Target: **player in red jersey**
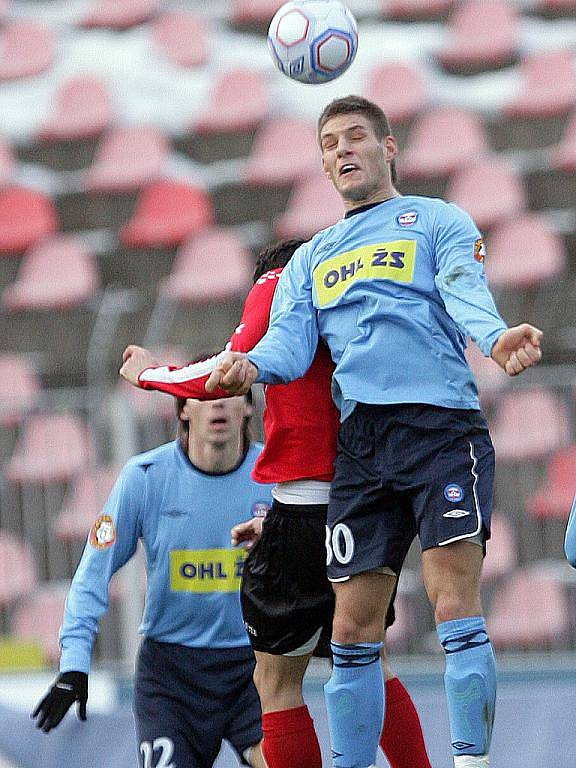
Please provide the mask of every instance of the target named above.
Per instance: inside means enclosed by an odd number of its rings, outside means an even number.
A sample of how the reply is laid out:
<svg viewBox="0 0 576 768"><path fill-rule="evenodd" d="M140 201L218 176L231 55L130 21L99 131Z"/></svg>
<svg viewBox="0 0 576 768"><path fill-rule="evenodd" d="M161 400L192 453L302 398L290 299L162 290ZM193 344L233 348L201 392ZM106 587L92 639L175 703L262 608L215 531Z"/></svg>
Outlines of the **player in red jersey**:
<svg viewBox="0 0 576 768"><path fill-rule="evenodd" d="M330 638L334 601L333 591L326 574L325 521L340 416L330 396L333 364L326 346L321 342L311 368L302 378L287 385L266 386L266 407L264 413L265 447L252 473L257 482L275 482L274 502L263 529L259 520L249 521L233 529L233 542L254 544L245 565L241 594L244 619L257 659L255 678L263 709L263 751L269 768L321 768L320 748L311 718L302 696L302 679L319 640ZM385 652L382 659L388 705L380 744L392 768L430 768L418 715L409 694L391 670ZM231 351L250 351L268 329L270 310L279 274L302 240L279 242L259 256L254 277L254 284L246 300L242 318L229 343ZM209 394L204 387L214 361L181 367L157 365L148 350L132 345L125 350L121 375L137 387L169 393L178 397L205 399L229 396L223 389ZM393 606L386 617L387 628L394 620Z"/></svg>

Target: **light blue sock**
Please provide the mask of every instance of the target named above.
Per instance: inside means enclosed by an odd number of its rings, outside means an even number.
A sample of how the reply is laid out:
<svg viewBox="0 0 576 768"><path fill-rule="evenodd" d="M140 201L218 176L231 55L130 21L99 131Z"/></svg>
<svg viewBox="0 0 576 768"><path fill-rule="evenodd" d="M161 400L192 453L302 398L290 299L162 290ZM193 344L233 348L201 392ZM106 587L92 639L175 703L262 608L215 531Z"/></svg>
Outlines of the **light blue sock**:
<svg viewBox="0 0 576 768"><path fill-rule="evenodd" d="M496 668L494 652L487 634L483 616L478 616L443 622L437 626L437 633L446 655L446 667L444 679L448 705L453 755L485 755L489 753L495 709L496 693Z"/></svg>
<svg viewBox="0 0 576 768"><path fill-rule="evenodd" d="M383 729L385 696L380 656L382 643L358 643L346 645L332 642L333 664L332 676L324 687L333 758L335 768L366 768L375 765L380 736Z"/></svg>

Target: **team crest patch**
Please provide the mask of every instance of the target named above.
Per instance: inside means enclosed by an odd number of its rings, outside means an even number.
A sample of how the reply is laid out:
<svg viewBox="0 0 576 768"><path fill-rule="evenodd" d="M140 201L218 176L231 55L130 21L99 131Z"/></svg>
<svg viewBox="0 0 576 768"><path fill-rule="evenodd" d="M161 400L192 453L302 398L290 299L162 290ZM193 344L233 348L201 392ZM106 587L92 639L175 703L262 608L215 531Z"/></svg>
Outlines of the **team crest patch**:
<svg viewBox="0 0 576 768"><path fill-rule="evenodd" d="M446 486L444 490L444 496L448 501L453 502L460 502L464 497L464 491L458 484L452 483Z"/></svg>
<svg viewBox="0 0 576 768"><path fill-rule="evenodd" d="M413 211L409 211L401 214L397 217L397 221L400 226L406 227L411 226L415 224L418 218L417 212Z"/></svg>
<svg viewBox="0 0 576 768"><path fill-rule="evenodd" d="M474 247L474 257L477 262L483 263L485 258L486 252L484 242L482 238L478 238L475 242Z"/></svg>
<svg viewBox="0 0 576 768"><path fill-rule="evenodd" d="M116 539L116 534L114 524L112 518L108 515L101 515L95 522L90 533L90 541L91 545L98 549L106 549L113 545Z"/></svg>
<svg viewBox="0 0 576 768"><path fill-rule="evenodd" d="M266 502L260 501L253 504L251 513L253 518L259 517L262 518L266 517L267 514L270 509L270 505Z"/></svg>

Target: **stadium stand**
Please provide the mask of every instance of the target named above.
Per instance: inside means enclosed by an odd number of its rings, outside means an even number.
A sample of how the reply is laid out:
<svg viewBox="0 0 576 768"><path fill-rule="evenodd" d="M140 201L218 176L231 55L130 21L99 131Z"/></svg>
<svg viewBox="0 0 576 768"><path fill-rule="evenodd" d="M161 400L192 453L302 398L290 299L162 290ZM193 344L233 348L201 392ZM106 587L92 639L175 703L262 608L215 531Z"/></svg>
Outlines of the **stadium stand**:
<svg viewBox="0 0 576 768"><path fill-rule="evenodd" d="M404 62L388 62L375 66L368 74L365 90L366 97L378 104L385 112L399 140L401 139L399 132L403 126L414 118L423 108L427 101L427 94L423 74L414 66Z"/></svg>
<svg viewBox="0 0 576 768"><path fill-rule="evenodd" d="M272 120L263 125L256 134L246 166L245 177L248 184L255 186L275 187L289 185L310 174L310 169L319 165L318 147L314 125L308 121L284 118Z"/></svg>
<svg viewBox="0 0 576 768"><path fill-rule="evenodd" d="M35 587L38 580L34 555L33 551L29 544L5 530L0 530L0 608L4 608Z"/></svg>
<svg viewBox="0 0 576 768"><path fill-rule="evenodd" d="M274 233L279 238L310 237L321 229L334 223L343 216L342 202L332 186L323 174L319 173L301 180L293 188L285 213L278 217L274 223Z"/></svg>
<svg viewBox="0 0 576 768"><path fill-rule="evenodd" d="M15 185L0 190L0 255L13 255L21 253L57 231L59 224L56 209L51 199L41 192L25 187Z"/></svg>
<svg viewBox="0 0 576 768"><path fill-rule="evenodd" d="M535 8L538 12L544 13L548 16L555 17L573 16L576 15L576 4L575 0L537 0Z"/></svg>
<svg viewBox="0 0 576 768"><path fill-rule="evenodd" d="M86 28L107 28L117 30L124 30L147 21L154 17L161 6L161 0L97 0L91 9L82 19L80 25Z"/></svg>
<svg viewBox="0 0 576 768"><path fill-rule="evenodd" d="M486 358L476 344L470 342L465 351L465 355L475 377L483 404L487 405L493 402L498 397L500 393L508 384L509 379L496 363L489 358Z"/></svg>
<svg viewBox="0 0 576 768"><path fill-rule="evenodd" d="M491 584L508 575L517 567L518 555L516 537L512 521L502 512L494 511L491 520L491 538L487 546L487 552L483 564L481 580L483 586Z"/></svg>
<svg viewBox="0 0 576 768"><path fill-rule="evenodd" d="M547 467L545 482L534 494L527 499L526 506L527 512L536 518L555 518L565 521L568 517L569 512L574 495L574 479L576 475L576 445L573 444L556 452L549 460Z"/></svg>
<svg viewBox="0 0 576 768"><path fill-rule="evenodd" d="M566 125L564 134L560 142L552 150L551 161L553 168L564 171L571 172L576 171L576 113L574 113Z"/></svg>
<svg viewBox="0 0 576 768"><path fill-rule="evenodd" d="M233 0L230 16L231 20L236 24L249 26L257 24L268 25L271 19L283 3L283 0Z"/></svg>
<svg viewBox="0 0 576 768"><path fill-rule="evenodd" d="M207 63L209 58L210 44L207 21L194 14L174 11L165 13L157 19L150 33L152 42L160 53L176 66L188 68L199 67Z"/></svg>
<svg viewBox="0 0 576 768"><path fill-rule="evenodd" d="M40 645L46 660L53 664L58 661L60 653L58 634L62 619L64 604L69 587L69 582L57 582L39 584L33 591L22 597L14 611L11 623L12 633L17 639L27 641L37 641Z"/></svg>
<svg viewBox="0 0 576 768"><path fill-rule="evenodd" d="M442 20L446 18L450 10L454 4L455 0L382 0L382 12L386 18L404 21Z"/></svg>
<svg viewBox="0 0 576 768"><path fill-rule="evenodd" d="M573 107L576 101L576 72L574 68L574 55L569 51L560 50L536 54L525 59L521 65L522 80L520 90L517 95L507 107L507 114L511 117L531 117L566 116Z"/></svg>
<svg viewBox="0 0 576 768"><path fill-rule="evenodd" d="M4 428L19 424L38 403L38 399L41 391L41 384L40 379L33 367L25 356L17 353L0 353L0 425Z"/></svg>
<svg viewBox="0 0 576 768"><path fill-rule="evenodd" d="M0 137L0 188L7 186L10 182L13 176L16 164L16 162L12 150L7 141Z"/></svg>
<svg viewBox="0 0 576 768"><path fill-rule="evenodd" d="M396 619L393 625L386 632L386 643L387 649L395 653L406 652L410 647L414 639L415 622L414 611L408 596L400 594L396 596L395 606L396 610Z"/></svg>
<svg viewBox="0 0 576 768"><path fill-rule="evenodd" d="M27 21L10 21L0 32L0 82L30 77L40 74L54 66L56 55L56 41L52 30L39 23Z"/></svg>
<svg viewBox="0 0 576 768"><path fill-rule="evenodd" d="M39 132L39 139L46 142L51 141L70 141L98 137L111 122L113 115L113 105L108 85L98 77L87 75L79 75L63 83L57 92L51 112Z"/></svg>
<svg viewBox="0 0 576 768"><path fill-rule="evenodd" d="M90 527L100 512L119 474L119 468L115 466L100 466L81 473L75 479L64 498L62 508L52 522L52 530L59 539L66 542L73 541L85 541Z"/></svg>
<svg viewBox="0 0 576 768"><path fill-rule="evenodd" d="M267 116L269 105L265 80L258 72L245 69L235 69L220 76L215 82L209 96L208 102L202 110L193 125L193 129L199 134L237 133L253 131Z"/></svg>

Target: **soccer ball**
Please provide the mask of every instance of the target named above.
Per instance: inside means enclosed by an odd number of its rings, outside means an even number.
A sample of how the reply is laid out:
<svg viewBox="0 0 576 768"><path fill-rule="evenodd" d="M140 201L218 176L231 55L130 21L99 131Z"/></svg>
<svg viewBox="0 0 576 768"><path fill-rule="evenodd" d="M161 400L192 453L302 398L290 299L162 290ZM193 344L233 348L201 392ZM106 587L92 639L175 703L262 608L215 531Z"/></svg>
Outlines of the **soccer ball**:
<svg viewBox="0 0 576 768"><path fill-rule="evenodd" d="M356 55L358 38L356 20L348 8L337 0L294 0L284 4L276 13L271 22L268 33L268 45L273 60L278 69L290 78L306 84L321 84L332 80L341 75L350 66Z"/></svg>

